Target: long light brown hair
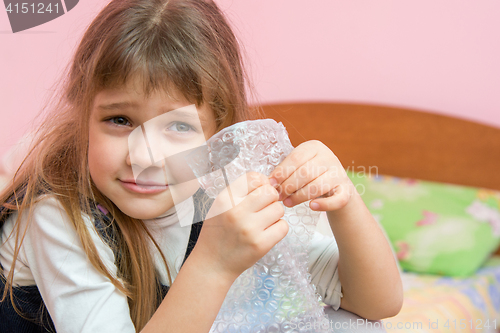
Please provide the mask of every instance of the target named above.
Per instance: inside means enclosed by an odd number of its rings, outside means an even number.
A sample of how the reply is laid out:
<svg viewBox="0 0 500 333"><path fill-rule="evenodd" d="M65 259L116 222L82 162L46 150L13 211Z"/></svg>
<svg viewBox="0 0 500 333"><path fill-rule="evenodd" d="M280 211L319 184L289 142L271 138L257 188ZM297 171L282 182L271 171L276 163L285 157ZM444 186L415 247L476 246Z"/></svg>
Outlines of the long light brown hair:
<svg viewBox="0 0 500 333"><path fill-rule="evenodd" d="M150 236L143 222L125 215L108 199L96 189L89 174L87 157L89 116L96 94L103 89L123 86L132 78L140 77L146 95L158 90L167 91L172 87L181 92L187 100L198 105L208 105L215 115L218 130L236 122L255 118L247 105L245 86L246 76L243 70L240 48L226 19L212 0L113 0L100 12L87 29L66 72L64 83L50 114L39 127L31 150L16 173L12 183L0 194L0 202L5 208L0 221L16 210L18 215L12 237L16 237L15 263L28 226L21 228L20 220L25 210L30 220L34 204L42 193L52 194L58 198L76 229L90 261L96 269L111 280L114 285L128 296L131 316L137 331L141 330L152 316L160 302L153 260L149 248ZM122 259L117 263L119 278L112 275L101 261L83 220L82 213L92 216L89 201L98 202L110 211L117 234L116 245ZM12 302L14 264L5 278L7 286L1 298L2 302L9 296Z"/></svg>

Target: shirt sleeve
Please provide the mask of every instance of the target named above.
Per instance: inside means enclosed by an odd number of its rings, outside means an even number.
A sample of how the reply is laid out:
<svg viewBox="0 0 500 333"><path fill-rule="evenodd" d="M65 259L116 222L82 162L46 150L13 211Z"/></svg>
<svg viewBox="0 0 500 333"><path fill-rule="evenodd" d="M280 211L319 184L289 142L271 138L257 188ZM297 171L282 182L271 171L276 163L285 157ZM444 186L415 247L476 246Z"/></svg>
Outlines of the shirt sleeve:
<svg viewBox="0 0 500 333"><path fill-rule="evenodd" d="M135 332L135 328L130 317L128 304L126 296L112 284L110 280L97 271L90 262L85 252L75 229L60 203L54 197L49 197L36 204L23 246L26 259L45 304L58 332ZM86 225L89 229L92 239L102 260L112 274L116 274L117 269L114 263L114 255L111 249L104 243L95 230L92 222L88 217L84 217Z"/></svg>
<svg viewBox="0 0 500 333"><path fill-rule="evenodd" d="M316 231L309 247L309 263L308 268L312 278L312 282L316 287L317 293L323 298L323 302L329 305L331 305L334 310L338 310L342 296L341 289L341 285L338 274L338 269L339 253L336 241L333 237L326 236Z"/></svg>

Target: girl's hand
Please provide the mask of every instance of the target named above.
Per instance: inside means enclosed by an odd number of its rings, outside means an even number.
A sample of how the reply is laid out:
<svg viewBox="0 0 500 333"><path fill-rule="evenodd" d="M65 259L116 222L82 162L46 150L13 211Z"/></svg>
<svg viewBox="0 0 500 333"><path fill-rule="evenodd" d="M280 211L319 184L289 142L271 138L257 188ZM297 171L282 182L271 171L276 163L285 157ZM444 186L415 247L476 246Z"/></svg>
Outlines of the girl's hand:
<svg viewBox="0 0 500 333"><path fill-rule="evenodd" d="M242 176L230 185L230 194L227 188L217 196L207 216L214 216L205 220L197 243L193 251L208 261L209 266L234 279L251 266L262 257L277 243L286 236L288 229L288 223L280 218L284 215L284 208L278 200L279 196L278 192L269 182L268 178L262 174L252 172ZM231 208L231 203L228 196L232 195L236 206Z"/></svg>
<svg viewBox="0 0 500 333"><path fill-rule="evenodd" d="M276 168L270 176L270 183L277 188L280 194L279 200L283 200L285 206L291 207L306 201L313 199L309 204L311 209L319 211L330 211L337 210L346 206L355 190L343 167L338 159L329 148L319 141L314 140L305 142L296 147Z"/></svg>

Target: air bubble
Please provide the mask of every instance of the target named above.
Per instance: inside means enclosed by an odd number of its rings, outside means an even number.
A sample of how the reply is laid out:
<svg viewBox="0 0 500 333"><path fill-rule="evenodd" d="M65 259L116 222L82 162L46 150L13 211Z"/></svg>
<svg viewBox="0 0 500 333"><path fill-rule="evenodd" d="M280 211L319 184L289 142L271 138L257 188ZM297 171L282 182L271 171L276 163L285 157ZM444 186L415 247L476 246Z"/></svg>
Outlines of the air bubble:
<svg viewBox="0 0 500 333"><path fill-rule="evenodd" d="M254 311L259 312L261 312L263 310L264 306L262 301L258 300L254 300L252 303L252 307Z"/></svg>
<svg viewBox="0 0 500 333"><path fill-rule="evenodd" d="M253 312L250 312L246 314L246 321L249 323L255 323L257 319L257 314Z"/></svg>
<svg viewBox="0 0 500 333"><path fill-rule="evenodd" d="M268 325L267 332L268 333L278 333L280 332L280 328L278 324L273 324L269 326Z"/></svg>
<svg viewBox="0 0 500 333"><path fill-rule="evenodd" d="M225 181L223 177L219 177L214 180L214 186L219 189L221 188L225 188Z"/></svg>
<svg viewBox="0 0 500 333"><path fill-rule="evenodd" d="M258 296L259 300L260 300L264 302L268 300L270 296L270 295L269 291L265 289L261 289L260 291L259 289Z"/></svg>
<svg viewBox="0 0 500 333"><path fill-rule="evenodd" d="M279 265L275 265L273 266L272 266L270 271L270 275L274 277L279 277L282 273L282 269Z"/></svg>
<svg viewBox="0 0 500 333"><path fill-rule="evenodd" d="M268 255L264 257L263 258L263 262L268 266L270 266L275 262L276 258L273 254L269 254L271 255Z"/></svg>
<svg viewBox="0 0 500 333"><path fill-rule="evenodd" d="M265 305L266 310L270 312L271 313L273 313L279 309L278 304L278 302L274 300L269 300Z"/></svg>
<svg viewBox="0 0 500 333"><path fill-rule="evenodd" d="M283 298L285 294L284 293L282 289L276 289L274 290L273 290L272 294L274 298L278 300Z"/></svg>
<svg viewBox="0 0 500 333"><path fill-rule="evenodd" d="M261 324L256 326L250 331L253 333L266 333L266 329L264 325Z"/></svg>
<svg viewBox="0 0 500 333"><path fill-rule="evenodd" d="M301 219L296 215L293 215L289 217L289 223L294 226L298 224L299 223Z"/></svg>
<svg viewBox="0 0 500 333"><path fill-rule="evenodd" d="M222 137L223 142L231 142L232 140L235 136L236 135L232 132L229 131L223 134L223 139Z"/></svg>
<svg viewBox="0 0 500 333"><path fill-rule="evenodd" d="M268 289L273 289L275 286L276 285L274 279L270 278L266 278L268 279L264 280L264 287Z"/></svg>
<svg viewBox="0 0 500 333"><path fill-rule="evenodd" d="M307 208L301 205L298 205L297 209L296 210L298 214L303 215L307 212Z"/></svg>
<svg viewBox="0 0 500 333"><path fill-rule="evenodd" d="M215 138L212 142L211 140L210 146L212 150L212 151L216 151L220 149L223 145L223 141L219 138Z"/></svg>
<svg viewBox="0 0 500 333"><path fill-rule="evenodd" d="M269 141L268 137L266 133L261 133L259 136L259 141L263 144L265 144L269 142Z"/></svg>
<svg viewBox="0 0 500 333"><path fill-rule="evenodd" d="M302 216L301 220L304 224L309 225L313 223L313 218L310 216L304 215L306 216Z"/></svg>
<svg viewBox="0 0 500 333"><path fill-rule="evenodd" d="M243 137L247 134L247 131L245 127L237 127L235 131L235 135L240 138Z"/></svg>
<svg viewBox="0 0 500 333"><path fill-rule="evenodd" d="M276 138L276 134L274 132L270 132L269 135L269 140L271 143L275 143L277 142Z"/></svg>
<svg viewBox="0 0 500 333"><path fill-rule="evenodd" d="M269 323L271 321L272 317L270 313L265 312L260 315L260 322L265 325Z"/></svg>
<svg viewBox="0 0 500 333"><path fill-rule="evenodd" d="M279 278L279 282L278 282L281 287L285 288L289 286L291 282L291 278L287 276L282 276Z"/></svg>
<svg viewBox="0 0 500 333"><path fill-rule="evenodd" d="M257 269L257 275L259 276L266 277L268 275L269 269L267 266L263 265L259 265Z"/></svg>

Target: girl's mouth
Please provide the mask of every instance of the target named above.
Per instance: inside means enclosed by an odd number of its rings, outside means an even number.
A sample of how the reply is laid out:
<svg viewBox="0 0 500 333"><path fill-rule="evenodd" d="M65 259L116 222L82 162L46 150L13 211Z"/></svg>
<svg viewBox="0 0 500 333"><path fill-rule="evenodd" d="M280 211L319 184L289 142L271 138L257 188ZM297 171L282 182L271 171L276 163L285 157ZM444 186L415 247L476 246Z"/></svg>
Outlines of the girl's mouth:
<svg viewBox="0 0 500 333"><path fill-rule="evenodd" d="M151 182L146 182L136 183L135 181L131 180L120 180L121 184L127 189L130 191L137 193L146 194L152 194L162 192L167 190L168 189L168 185Z"/></svg>

